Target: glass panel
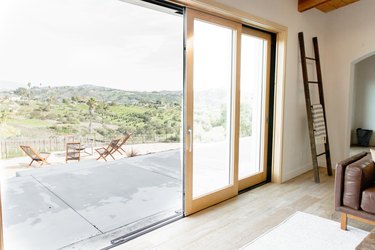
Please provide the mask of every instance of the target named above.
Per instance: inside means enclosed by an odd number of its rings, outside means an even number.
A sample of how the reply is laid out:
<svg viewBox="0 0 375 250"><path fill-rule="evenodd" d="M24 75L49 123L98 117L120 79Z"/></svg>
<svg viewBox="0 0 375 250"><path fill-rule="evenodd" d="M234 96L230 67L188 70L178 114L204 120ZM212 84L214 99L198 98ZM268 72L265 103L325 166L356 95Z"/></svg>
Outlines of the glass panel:
<svg viewBox="0 0 375 250"><path fill-rule="evenodd" d="M194 20L194 27L194 105L193 118L194 134L193 147L194 151L193 158L193 199L197 197L217 190L225 187L231 184L230 147L230 133L232 70L232 43L233 30L220 26L198 20Z"/></svg>
<svg viewBox="0 0 375 250"><path fill-rule="evenodd" d="M263 171L262 160L262 145L263 115L264 107L263 103L265 80L265 55L266 41L263 40L256 37L243 34L241 44L241 75L240 79L241 83L240 108L240 133L239 156L239 179L242 179Z"/></svg>

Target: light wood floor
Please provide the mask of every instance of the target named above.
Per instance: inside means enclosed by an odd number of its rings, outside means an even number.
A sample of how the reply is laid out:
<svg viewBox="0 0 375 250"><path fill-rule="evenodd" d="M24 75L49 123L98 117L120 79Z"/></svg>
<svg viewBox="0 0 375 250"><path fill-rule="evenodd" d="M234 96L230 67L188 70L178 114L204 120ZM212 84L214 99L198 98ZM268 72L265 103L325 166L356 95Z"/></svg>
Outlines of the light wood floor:
<svg viewBox="0 0 375 250"><path fill-rule="evenodd" d="M323 169L321 169L321 184L314 184L312 172L307 173L296 178L284 184L267 184L212 207L188 217L182 219L124 244L114 249L191 249L213 249L217 250L222 249L238 249L249 242L275 226L297 211L301 211L337 221L339 221L340 214L334 211L334 194L333 187L334 177L328 177ZM349 220L350 225L369 231L373 228L372 227L362 223Z"/></svg>

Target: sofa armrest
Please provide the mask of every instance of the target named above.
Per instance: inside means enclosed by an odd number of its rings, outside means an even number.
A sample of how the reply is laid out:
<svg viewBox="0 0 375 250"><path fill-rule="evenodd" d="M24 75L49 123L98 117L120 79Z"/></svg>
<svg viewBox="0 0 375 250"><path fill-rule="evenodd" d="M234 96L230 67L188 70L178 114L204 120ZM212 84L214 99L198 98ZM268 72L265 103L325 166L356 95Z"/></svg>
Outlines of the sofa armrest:
<svg viewBox="0 0 375 250"><path fill-rule="evenodd" d="M366 157L359 160L347 166L346 168L344 180L343 201L343 205L357 210L360 209L361 200L362 196L362 191L367 188L373 185L375 172L375 167L374 163L371 158Z"/></svg>
<svg viewBox="0 0 375 250"><path fill-rule="evenodd" d="M335 205L336 211L339 207L343 206L343 199L344 181L345 171L347 166L365 157L369 153L365 152L361 152L361 153L355 155L340 162L336 164L335 179Z"/></svg>

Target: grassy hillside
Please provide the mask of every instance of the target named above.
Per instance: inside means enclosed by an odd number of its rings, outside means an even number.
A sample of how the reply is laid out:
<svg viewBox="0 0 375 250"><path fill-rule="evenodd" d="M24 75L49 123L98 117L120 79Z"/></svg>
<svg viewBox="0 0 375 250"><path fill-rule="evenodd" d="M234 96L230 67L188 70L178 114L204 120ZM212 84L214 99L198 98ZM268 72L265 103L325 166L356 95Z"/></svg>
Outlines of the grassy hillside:
<svg viewBox="0 0 375 250"><path fill-rule="evenodd" d="M126 132L130 132L135 135L148 136L169 134L171 139L178 141L180 135L182 111L182 92L176 91L161 91L147 92L127 91L89 85L75 86L18 88L12 91L6 90L0 91L0 99L2 104L0 110L0 138L42 138L65 135L74 135L102 137L109 139L116 137ZM194 116L195 136L197 140L213 141L225 138L227 131L226 127L228 118L226 102L228 93L224 89L196 92L194 99L195 107ZM250 136L252 127L251 100L244 100L248 105L241 105L241 116L245 115L246 119L241 119L241 136Z"/></svg>
<svg viewBox="0 0 375 250"><path fill-rule="evenodd" d="M10 138L44 138L52 136L77 134L82 135L92 135L106 137L115 137L126 132L131 132L137 134L175 134L177 138L180 133L182 93L175 91L143 92L127 91L89 85L83 85L76 87L69 86L57 87L46 87L20 88L13 91L6 90L0 91L1 108L0 112L0 135L1 139Z"/></svg>
<svg viewBox="0 0 375 250"><path fill-rule="evenodd" d="M120 136L127 132L133 134L131 140L138 143L149 142L180 142L182 122L182 92L174 91L143 92L127 91L89 85L76 86L18 88L14 90L0 90L0 121L1 157L12 157L21 155L19 148L20 143L32 144L37 150L59 151L64 150L64 141L67 135L87 140L96 139L100 144ZM227 102L228 94L225 89L195 92L194 101L194 140L209 142L225 140L229 116ZM251 102L249 98L246 105L241 104L241 121L240 136L252 136L252 115Z"/></svg>

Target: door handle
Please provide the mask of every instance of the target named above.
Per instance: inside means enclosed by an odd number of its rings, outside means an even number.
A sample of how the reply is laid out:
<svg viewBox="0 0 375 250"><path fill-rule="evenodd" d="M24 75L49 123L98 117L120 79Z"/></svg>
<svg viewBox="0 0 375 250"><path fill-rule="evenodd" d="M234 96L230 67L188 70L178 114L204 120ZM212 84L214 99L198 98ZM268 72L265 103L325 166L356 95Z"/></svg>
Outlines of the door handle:
<svg viewBox="0 0 375 250"><path fill-rule="evenodd" d="M187 131L189 135L189 152L192 152L192 148L193 138L193 133L192 129L188 129Z"/></svg>

